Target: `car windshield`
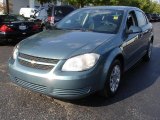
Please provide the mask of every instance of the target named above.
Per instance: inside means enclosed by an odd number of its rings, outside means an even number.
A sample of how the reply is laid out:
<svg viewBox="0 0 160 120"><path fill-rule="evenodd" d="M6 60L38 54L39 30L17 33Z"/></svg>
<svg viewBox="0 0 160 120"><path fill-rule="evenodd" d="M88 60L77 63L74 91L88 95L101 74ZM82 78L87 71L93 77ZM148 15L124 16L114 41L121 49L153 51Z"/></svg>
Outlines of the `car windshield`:
<svg viewBox="0 0 160 120"><path fill-rule="evenodd" d="M0 21L3 22L8 22L21 21L25 21L26 20L23 16L17 15L4 15L0 16Z"/></svg>
<svg viewBox="0 0 160 120"><path fill-rule="evenodd" d="M73 30L80 30L89 31L98 32L109 33L116 34L118 31L122 21L123 15L123 11L121 10L116 10L98 9L81 9L83 10L78 10L74 12L73 12L66 17L56 25L57 30L58 29Z"/></svg>

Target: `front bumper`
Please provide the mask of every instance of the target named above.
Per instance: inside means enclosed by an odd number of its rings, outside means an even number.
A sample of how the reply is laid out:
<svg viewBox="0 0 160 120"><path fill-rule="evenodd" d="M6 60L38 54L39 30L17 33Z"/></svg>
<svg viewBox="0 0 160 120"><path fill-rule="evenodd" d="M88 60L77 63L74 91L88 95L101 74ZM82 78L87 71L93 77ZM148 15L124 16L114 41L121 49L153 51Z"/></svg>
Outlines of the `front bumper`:
<svg viewBox="0 0 160 120"><path fill-rule="evenodd" d="M16 61L15 61L11 58L10 58L8 66L9 66L9 74L12 81L16 84L25 88L41 93L61 99L77 99L82 98L91 94L96 91L100 90L101 88L99 87L100 81L99 74L101 73L100 70L101 69L90 70L92 71L76 72L61 72L63 71L53 72L56 70L56 66L53 70L49 71L36 70L36 69L26 67L21 65ZM57 64L62 64L60 63L59 63Z"/></svg>

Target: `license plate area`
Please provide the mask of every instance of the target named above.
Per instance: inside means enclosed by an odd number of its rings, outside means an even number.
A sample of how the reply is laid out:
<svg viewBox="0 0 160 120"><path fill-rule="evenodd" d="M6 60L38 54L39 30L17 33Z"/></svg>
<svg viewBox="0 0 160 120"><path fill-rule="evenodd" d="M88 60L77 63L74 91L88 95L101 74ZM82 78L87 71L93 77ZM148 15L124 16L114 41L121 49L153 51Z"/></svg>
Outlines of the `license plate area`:
<svg viewBox="0 0 160 120"><path fill-rule="evenodd" d="M19 28L21 30L26 30L28 28L24 25L20 25Z"/></svg>

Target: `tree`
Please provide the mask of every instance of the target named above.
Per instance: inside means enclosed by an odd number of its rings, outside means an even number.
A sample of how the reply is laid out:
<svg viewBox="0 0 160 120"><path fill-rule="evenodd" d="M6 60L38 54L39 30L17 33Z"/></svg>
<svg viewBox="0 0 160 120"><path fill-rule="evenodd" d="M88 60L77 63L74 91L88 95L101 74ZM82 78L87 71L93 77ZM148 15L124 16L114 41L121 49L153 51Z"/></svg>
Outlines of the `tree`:
<svg viewBox="0 0 160 120"><path fill-rule="evenodd" d="M84 7L84 6L89 4L91 1L92 0L63 0L63 2L67 2L72 5L78 7Z"/></svg>
<svg viewBox="0 0 160 120"><path fill-rule="evenodd" d="M37 0L41 5L45 3L49 3L52 2L56 3L57 0Z"/></svg>
<svg viewBox="0 0 160 120"><path fill-rule="evenodd" d="M146 12L153 13L153 12L156 13L160 13L160 4L157 3L152 1L153 0L59 0L62 1L64 3L69 3L69 4L74 6L78 8L81 7L87 6L91 4L96 6L99 5L116 5L131 6L139 7L141 9ZM57 0L36 0L38 1L42 4L50 2L52 2L56 3Z"/></svg>
<svg viewBox="0 0 160 120"><path fill-rule="evenodd" d="M5 12L6 8L5 10L6 6L1 2L0 3L0 12Z"/></svg>

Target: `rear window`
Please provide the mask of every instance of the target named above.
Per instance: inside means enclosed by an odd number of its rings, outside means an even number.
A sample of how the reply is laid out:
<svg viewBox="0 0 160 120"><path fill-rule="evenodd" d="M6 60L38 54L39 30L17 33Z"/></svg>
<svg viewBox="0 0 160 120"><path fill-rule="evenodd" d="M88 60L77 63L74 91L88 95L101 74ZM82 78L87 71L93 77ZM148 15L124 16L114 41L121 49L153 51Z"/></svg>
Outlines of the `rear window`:
<svg viewBox="0 0 160 120"><path fill-rule="evenodd" d="M71 7L60 6L56 6L54 9L54 15L56 17L63 17L67 15L75 9ZM52 12L53 8L54 7L50 7L47 12L48 12L48 16L52 16L53 14Z"/></svg>
<svg viewBox="0 0 160 120"><path fill-rule="evenodd" d="M0 22L8 22L21 21L25 21L26 19L22 16L16 15L18 16L12 15L2 15L4 16L0 16Z"/></svg>
<svg viewBox="0 0 160 120"><path fill-rule="evenodd" d="M60 16L61 17L62 16L63 17L67 15L68 14L73 11L73 8L67 7L55 7L54 14L56 16Z"/></svg>
<svg viewBox="0 0 160 120"><path fill-rule="evenodd" d="M48 16L52 16L52 11L53 7L49 7L47 11L48 15Z"/></svg>

